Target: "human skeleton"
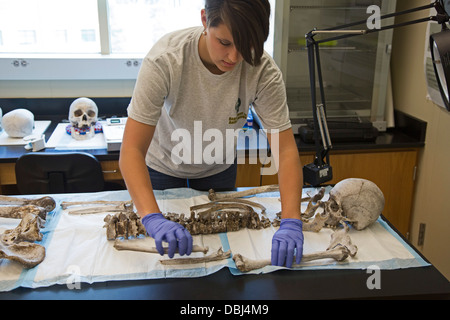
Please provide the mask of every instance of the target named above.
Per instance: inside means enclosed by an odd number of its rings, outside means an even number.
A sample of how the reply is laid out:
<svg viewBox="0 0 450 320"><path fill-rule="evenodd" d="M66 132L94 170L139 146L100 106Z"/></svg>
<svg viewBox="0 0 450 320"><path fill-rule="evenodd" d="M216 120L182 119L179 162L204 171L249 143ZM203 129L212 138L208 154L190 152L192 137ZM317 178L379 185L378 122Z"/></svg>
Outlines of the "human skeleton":
<svg viewBox="0 0 450 320"><path fill-rule="evenodd" d="M324 187L313 195L303 199L302 202L308 202L307 209L300 215L303 222L303 231L318 232L324 227L334 229L329 246L325 251L303 255L302 262L330 258L338 261L342 261L357 254L357 246L353 244L349 236L349 229L363 230L376 221L384 208L384 197L382 192L373 182L363 179L347 179L340 182L330 190L328 201L322 201L325 193ZM258 193L278 190L276 186L266 186L241 192L217 194L211 189L208 203L191 207L189 217L182 213L165 213L166 219L179 223L194 235L233 232L244 228L259 229L279 226L281 213L278 213L276 218L271 220L266 216L266 208L260 204L249 200L240 198ZM32 267L43 261L42 248L30 243L26 249L19 250L24 244L17 241L39 241L39 228L43 226L44 215L55 207L49 197L36 200L18 199L10 200L6 197L0 198L0 204L11 200L15 205L5 209L0 207L0 216L9 216L23 219L16 229L7 231L0 237L0 256L21 262L25 267ZM82 202L64 202L60 205L70 214L112 213L104 218L107 239L113 241L116 250L128 250L151 253L158 253L146 236L146 231L134 209L131 201L104 201ZM232 253L220 249L213 254L198 258L185 258L161 260L164 265L201 263L230 258ZM232 255L237 268L244 272L270 265L270 260L252 261L237 253ZM33 237L24 239L24 227L33 226ZM207 253L208 248L194 246L194 252ZM30 252L34 250L33 256L32 263L29 262ZM20 213L17 213L17 204L22 204ZM324 209L320 213L319 208Z"/></svg>

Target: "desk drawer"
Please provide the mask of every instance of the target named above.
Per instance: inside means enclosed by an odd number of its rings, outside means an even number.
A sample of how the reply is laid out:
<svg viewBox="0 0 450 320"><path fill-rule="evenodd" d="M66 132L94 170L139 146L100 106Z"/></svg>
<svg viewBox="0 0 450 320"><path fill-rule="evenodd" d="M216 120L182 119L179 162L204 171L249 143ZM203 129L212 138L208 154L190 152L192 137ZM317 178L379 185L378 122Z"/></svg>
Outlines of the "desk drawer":
<svg viewBox="0 0 450 320"><path fill-rule="evenodd" d="M106 181L115 180L123 180L120 170L118 161L101 161L101 164L103 172L104 178Z"/></svg>
<svg viewBox="0 0 450 320"><path fill-rule="evenodd" d="M0 163L0 185L15 185L16 183L15 168L15 163Z"/></svg>

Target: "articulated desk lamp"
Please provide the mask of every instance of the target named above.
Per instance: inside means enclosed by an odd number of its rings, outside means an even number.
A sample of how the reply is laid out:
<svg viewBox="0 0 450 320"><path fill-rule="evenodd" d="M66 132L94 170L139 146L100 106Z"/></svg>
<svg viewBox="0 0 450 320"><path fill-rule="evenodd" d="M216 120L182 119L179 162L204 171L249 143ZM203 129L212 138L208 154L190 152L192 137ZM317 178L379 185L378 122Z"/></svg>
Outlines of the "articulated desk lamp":
<svg viewBox="0 0 450 320"><path fill-rule="evenodd" d="M304 182L316 187L333 179L332 168L329 161L329 152L332 148L331 140L327 124L325 96L320 62L319 49L319 44L327 42L381 31L428 21L436 21L442 25L442 31L436 34L430 35L430 46L436 77L438 81L439 87L446 109L450 111L449 99L450 69L450 31L446 24L450 19L449 15L450 11L450 1L447 0L447 9L444 4L444 0L437 0L432 4L396 13L381 16L380 19L385 19L433 8L437 10L437 15L420 19L383 27L376 29L354 30L341 30L343 29L358 25L366 24L367 20L357 22L328 29L322 30L313 30L306 35L306 42L308 53L311 93L314 124L314 138L316 146L316 157L314 162L303 167ZM317 104L316 91L316 67L321 98L321 103ZM323 34L327 35L340 34L340 35L316 41L313 37L318 34ZM319 144L322 140L322 146Z"/></svg>

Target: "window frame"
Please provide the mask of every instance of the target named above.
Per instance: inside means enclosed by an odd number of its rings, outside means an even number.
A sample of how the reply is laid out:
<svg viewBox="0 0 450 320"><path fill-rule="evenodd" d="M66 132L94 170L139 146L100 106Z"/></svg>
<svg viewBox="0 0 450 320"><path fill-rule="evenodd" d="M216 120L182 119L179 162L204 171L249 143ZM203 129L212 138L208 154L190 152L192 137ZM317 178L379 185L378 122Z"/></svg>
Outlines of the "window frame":
<svg viewBox="0 0 450 320"><path fill-rule="evenodd" d="M107 0L97 0L99 29L100 37L100 45L101 49L99 54L59 54L5 53L0 53L0 80L132 80L136 79L143 59L143 55L129 54L113 54L111 48L111 43L109 23L108 4Z"/></svg>
<svg viewBox="0 0 450 320"><path fill-rule="evenodd" d="M0 81L17 80L21 81L34 80L136 80L145 54L118 54L112 53L111 42L111 34L110 30L108 0L97 0L100 41L100 54L64 54L60 53L50 54L18 53L0 53Z"/></svg>

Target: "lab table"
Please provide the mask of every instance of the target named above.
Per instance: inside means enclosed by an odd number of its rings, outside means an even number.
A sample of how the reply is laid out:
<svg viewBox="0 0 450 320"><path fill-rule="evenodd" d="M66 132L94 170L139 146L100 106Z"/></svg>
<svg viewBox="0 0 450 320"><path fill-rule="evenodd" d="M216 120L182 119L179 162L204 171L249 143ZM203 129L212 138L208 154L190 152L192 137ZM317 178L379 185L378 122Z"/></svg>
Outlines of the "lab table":
<svg viewBox="0 0 450 320"><path fill-rule="evenodd" d="M156 269L148 269L151 264L148 259L160 259L158 255L150 257L146 254L130 252L126 254L115 251L104 235L103 216L93 215L81 216L73 215L56 208L47 220L43 243L47 251L46 261L34 269L11 272L11 264L4 271L17 276L7 278L16 282L10 289L0 293L0 299L10 299L25 300L29 299L138 300L251 300L255 301L274 300L325 299L450 299L450 285L447 279L415 249L408 242L382 215L378 223L402 249L412 254L413 259L404 259L398 264L384 268L384 263L391 263L389 259L397 260L400 255L383 261L374 262L369 258L367 265L380 265L375 287L371 279L377 271L360 266L368 252L376 250L375 246L364 247L361 241L355 243L358 247L357 259L347 265L328 263L291 270L284 269L268 270L248 274L237 271L231 259L219 263L219 268L210 265L172 269L155 265ZM251 245L246 247L236 241L238 232L210 235L196 241L206 241L204 245L221 245L226 252L230 247L233 254L237 244L239 254L245 250L261 250L270 252L270 239L266 230L254 230ZM180 206L179 198L173 196L180 193L196 195L195 199L207 200L207 194L188 189L157 192L166 196L162 206L166 209L169 202L175 206ZM89 281L81 281L73 287L66 266L79 263L89 272ZM100 198L122 200L129 197L126 191L114 191L109 193L83 194L84 201ZM269 198L263 198L269 206L266 214L275 210L269 210L271 204L279 208L278 193ZM70 197L76 195L58 195L57 203ZM193 197L187 196L181 201L192 201ZM371 236L367 243L374 243L375 237ZM312 234L315 240L321 235ZM247 235L248 230L242 230L242 234ZM308 247L316 244L308 241ZM67 252L66 246L71 248L72 252ZM257 242L258 248L252 247ZM182 208L187 207L181 202Z"/></svg>

